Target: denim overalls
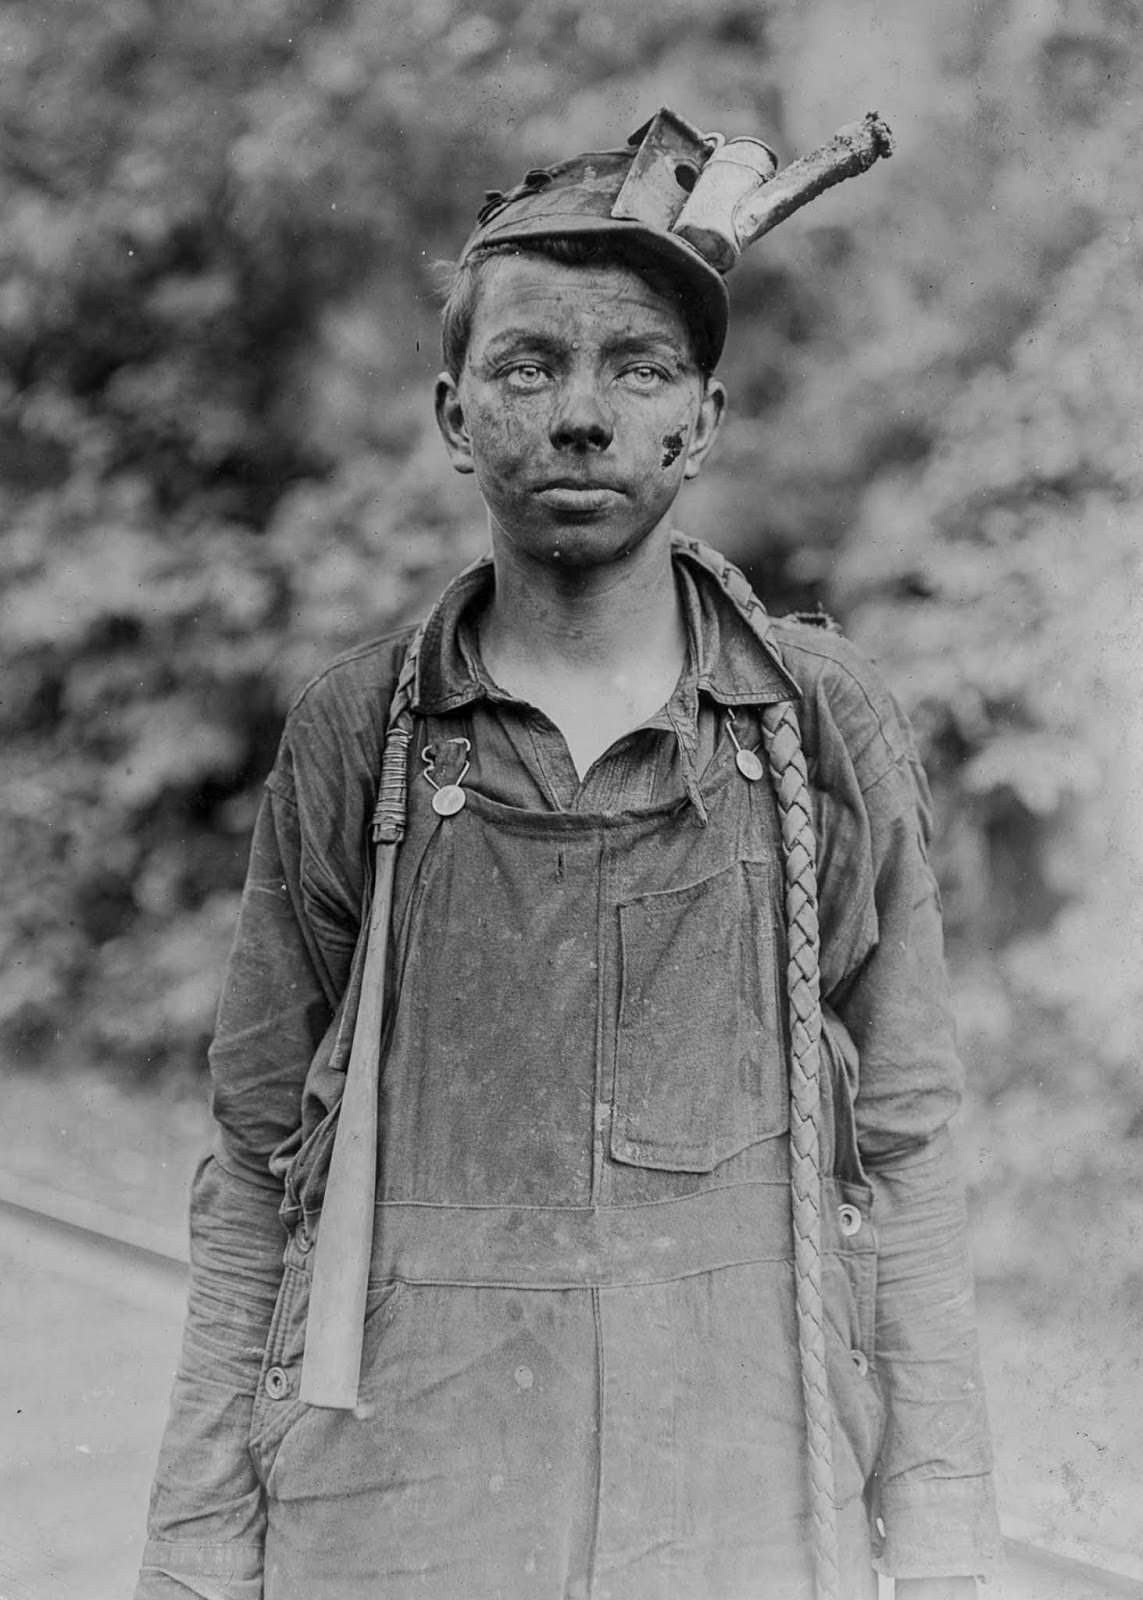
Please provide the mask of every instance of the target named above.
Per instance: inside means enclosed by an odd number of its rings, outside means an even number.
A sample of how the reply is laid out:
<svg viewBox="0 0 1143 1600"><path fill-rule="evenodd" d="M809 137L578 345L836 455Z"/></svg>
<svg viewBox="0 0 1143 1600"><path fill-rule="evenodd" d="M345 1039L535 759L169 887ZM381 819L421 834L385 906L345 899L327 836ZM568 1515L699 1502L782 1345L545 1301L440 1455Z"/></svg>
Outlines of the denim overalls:
<svg viewBox="0 0 1143 1600"><path fill-rule="evenodd" d="M378 1200L359 1407L351 1414L274 1400L274 1373L293 1371L301 1355L312 1257L305 1228L293 1235L255 1407L251 1450L268 1492L265 1600L754 1600L812 1595L804 1480L804 1427L793 1301L781 855L771 785L744 777L725 738L699 786L705 827L690 801L609 815L517 809L483 794L476 748L455 815L434 811L432 784L414 781L393 914L394 994L382 1064ZM880 1446L884 1407L865 1352L872 1347L876 1251L839 1066L835 1177L825 1183L826 1292L843 1567L855 1594L866 1594L871 1571L862 1492ZM442 755L471 729L462 715L420 720L417 746ZM750 713L738 722L745 743L758 742Z"/></svg>

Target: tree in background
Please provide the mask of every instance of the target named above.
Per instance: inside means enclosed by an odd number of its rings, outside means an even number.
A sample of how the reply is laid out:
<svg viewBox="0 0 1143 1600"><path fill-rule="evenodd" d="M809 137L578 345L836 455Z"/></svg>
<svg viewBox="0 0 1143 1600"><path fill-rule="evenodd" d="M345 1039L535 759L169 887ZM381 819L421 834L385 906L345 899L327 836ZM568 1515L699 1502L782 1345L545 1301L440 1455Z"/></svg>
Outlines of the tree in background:
<svg viewBox="0 0 1143 1600"><path fill-rule="evenodd" d="M1107 645L1136 572L1131 527L1139 496L1133 290L1139 267L1120 221L1140 199L1127 122L1139 71L1132 7L1113 0L1047 6L1027 0L887 0L862 22L848 0L614 8L597 0L491 0L477 11L449 0L254 0L9 0L0 86L0 496L6 587L0 602L0 723L5 743L0 1045L19 1064L83 1058L139 1074L199 1070L261 782L286 704L321 660L419 610L483 540L479 505L439 454L426 401L438 345L430 265L457 249L483 189L575 149L619 141L662 102L706 126L763 133L789 157L875 104L898 129L892 166L828 197L748 254L734 281L735 331L724 367L735 405L716 470L693 488L684 521L743 562L776 610L825 598L877 652L917 716L942 807L941 863L971 1039L990 1042L983 1080L995 1106L1019 1107L1035 1085L1027 1016L1085 1038L1084 1071L1119 1083L1137 1040L1122 1026L1128 979L1111 1007L1119 1032L1092 1021L1094 936L1099 842L1113 827L1108 776L1120 751L1127 655Z"/></svg>
<svg viewBox="0 0 1143 1600"><path fill-rule="evenodd" d="M1051 278L1018 338L1000 360L984 363L950 407L935 449L917 467L883 475L869 486L838 576L856 634L879 651L921 734L940 815L938 868L956 953L962 1032L975 1069L977 1138L991 1148L989 1192L980 1198L989 1225L979 1229L985 1269L1011 1276L1029 1266L1056 1291L1097 1252L1109 1260L1121 1249L1120 1292L1136 1307L1143 1287L1137 1244L1143 1225L1137 1178L1143 1099L1138 1070L1143 1039L1143 735L1137 707L1143 672L1143 386L1139 300L1143 255L1135 221L1143 204L1143 139L1132 105L1139 65L1126 51L1125 14L1112 12L1121 32L1047 33L1040 43L1043 77L1031 90L1051 111L1028 121L1056 186L1095 215L1094 236ZM1027 162L1006 181L1023 186L1043 177ZM1063 1185L1066 1207L1039 1203Z"/></svg>

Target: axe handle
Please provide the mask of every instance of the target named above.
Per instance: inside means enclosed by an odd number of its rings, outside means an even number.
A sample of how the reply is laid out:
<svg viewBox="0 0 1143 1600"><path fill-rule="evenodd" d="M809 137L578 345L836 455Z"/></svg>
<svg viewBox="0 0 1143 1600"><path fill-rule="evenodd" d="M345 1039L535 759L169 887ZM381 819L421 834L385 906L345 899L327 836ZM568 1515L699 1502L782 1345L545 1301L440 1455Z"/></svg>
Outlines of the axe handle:
<svg viewBox="0 0 1143 1600"><path fill-rule="evenodd" d="M877 113L870 112L862 120L842 127L821 147L789 164L739 207L735 217L735 229L741 249L768 232L801 207L837 183L865 172L880 158L891 156L893 135Z"/></svg>
<svg viewBox="0 0 1143 1600"><path fill-rule="evenodd" d="M311 1405L351 1410L357 1403L362 1351L364 1314L373 1240L377 1152L379 1068L390 915L397 844L381 842L377 849L376 870L359 1004L315 1250L299 1398Z"/></svg>

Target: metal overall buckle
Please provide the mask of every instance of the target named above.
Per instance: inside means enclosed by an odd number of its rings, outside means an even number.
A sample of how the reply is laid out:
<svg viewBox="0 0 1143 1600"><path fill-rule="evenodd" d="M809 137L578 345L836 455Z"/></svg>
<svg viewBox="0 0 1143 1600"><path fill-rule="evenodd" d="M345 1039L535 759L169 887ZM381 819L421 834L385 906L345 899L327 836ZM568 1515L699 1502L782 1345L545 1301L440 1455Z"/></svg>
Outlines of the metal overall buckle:
<svg viewBox="0 0 1143 1600"><path fill-rule="evenodd" d="M469 754L472 748L470 740L463 737L453 737L427 746L422 750L421 758L425 768L423 775L434 791L431 803L433 809L439 816L448 817L455 815L466 806L467 796L461 785L470 768ZM450 770L459 764L460 769L453 777ZM449 746L460 747L455 754L448 751ZM438 781L436 774L439 766L443 781Z"/></svg>
<svg viewBox="0 0 1143 1600"><path fill-rule="evenodd" d="M736 731L736 719L732 708L726 707L727 730L735 749L735 763L742 776L752 783L760 781L764 774L763 762L755 750L746 748L741 744Z"/></svg>

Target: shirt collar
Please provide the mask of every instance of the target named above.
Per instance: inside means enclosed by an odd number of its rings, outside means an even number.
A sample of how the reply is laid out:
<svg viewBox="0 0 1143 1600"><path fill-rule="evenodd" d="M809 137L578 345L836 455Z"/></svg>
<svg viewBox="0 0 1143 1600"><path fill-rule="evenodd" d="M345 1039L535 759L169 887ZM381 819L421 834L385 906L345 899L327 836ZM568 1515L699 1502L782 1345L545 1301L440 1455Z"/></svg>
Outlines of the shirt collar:
<svg viewBox="0 0 1143 1600"><path fill-rule="evenodd" d="M730 585L718 573L735 571L694 541L677 539L672 550L688 636L688 668L665 712L669 717L680 692L686 697L684 727L694 723L699 692L726 706L772 703L797 697L798 689L782 665L776 646L758 637L728 592ZM421 715L441 715L482 698L503 697L483 667L476 640L476 618L493 591L492 557L486 555L451 582L428 618L418 660L412 708Z"/></svg>

